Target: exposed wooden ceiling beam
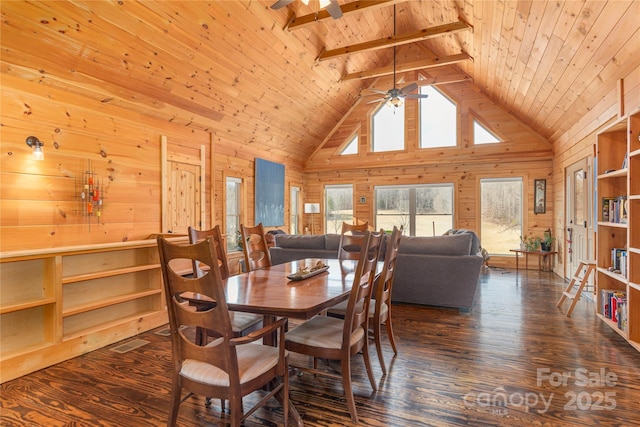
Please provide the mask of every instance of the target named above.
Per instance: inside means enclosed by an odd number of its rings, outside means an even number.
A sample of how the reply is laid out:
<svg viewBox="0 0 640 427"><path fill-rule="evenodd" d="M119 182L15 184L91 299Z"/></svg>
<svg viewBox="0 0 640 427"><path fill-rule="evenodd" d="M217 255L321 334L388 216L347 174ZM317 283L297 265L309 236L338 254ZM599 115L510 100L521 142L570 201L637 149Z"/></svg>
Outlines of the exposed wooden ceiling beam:
<svg viewBox="0 0 640 427"><path fill-rule="evenodd" d="M459 54L417 61L396 65L396 73L399 73L437 67L441 66L450 65L472 59L473 58L464 52ZM393 63L392 65L376 69L346 74L341 81L352 80L365 79L393 74L394 70Z"/></svg>
<svg viewBox="0 0 640 427"><path fill-rule="evenodd" d="M424 86L435 86L456 83L468 81L472 81L473 79L465 73L455 73L450 75L438 77L428 77L416 80L406 80L401 83L405 86L414 83L421 87Z"/></svg>
<svg viewBox="0 0 640 427"><path fill-rule="evenodd" d="M316 13L300 16L298 17L294 15L290 20L285 27L285 29L292 30L306 27L314 23L331 18L331 16L324 8ZM344 15L356 12L360 12L366 9L370 11L398 0L359 0L339 6Z"/></svg>
<svg viewBox="0 0 640 427"><path fill-rule="evenodd" d="M316 60L320 61L327 60L346 55L389 47L397 46L455 33L473 28L470 24L460 19L459 21L413 32L390 36L380 39L323 51Z"/></svg>

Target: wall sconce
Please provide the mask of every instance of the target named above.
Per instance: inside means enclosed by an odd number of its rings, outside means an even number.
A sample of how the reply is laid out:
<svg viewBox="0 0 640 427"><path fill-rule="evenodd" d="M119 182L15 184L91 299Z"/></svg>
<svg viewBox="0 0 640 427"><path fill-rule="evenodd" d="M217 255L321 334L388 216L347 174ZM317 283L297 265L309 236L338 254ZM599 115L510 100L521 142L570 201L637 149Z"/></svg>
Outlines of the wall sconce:
<svg viewBox="0 0 640 427"><path fill-rule="evenodd" d="M32 155L33 159L38 160L44 160L43 145L45 144L36 137L34 136L30 136L26 138L26 144L32 148Z"/></svg>

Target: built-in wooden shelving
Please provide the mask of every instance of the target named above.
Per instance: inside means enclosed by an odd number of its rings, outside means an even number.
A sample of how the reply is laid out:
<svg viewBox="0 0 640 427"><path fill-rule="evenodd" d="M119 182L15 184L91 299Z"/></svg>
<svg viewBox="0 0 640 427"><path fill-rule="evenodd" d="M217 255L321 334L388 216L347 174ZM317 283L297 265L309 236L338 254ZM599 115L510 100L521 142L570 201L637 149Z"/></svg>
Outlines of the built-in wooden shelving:
<svg viewBox="0 0 640 427"><path fill-rule="evenodd" d="M599 205L597 240L597 314L600 319L628 341L635 348L640 351L640 110L618 121L597 135L597 192L598 198L595 202ZM615 260L612 252L616 249L627 257L621 267ZM618 299L613 305L607 294L614 290L620 296L619 300L624 302L618 308ZM616 199L618 212L608 211L606 205Z"/></svg>
<svg viewBox="0 0 640 427"><path fill-rule="evenodd" d="M1 338L0 359L2 366L2 382L7 381L165 324L167 319L156 239L131 242L2 253L0 257L0 334Z"/></svg>

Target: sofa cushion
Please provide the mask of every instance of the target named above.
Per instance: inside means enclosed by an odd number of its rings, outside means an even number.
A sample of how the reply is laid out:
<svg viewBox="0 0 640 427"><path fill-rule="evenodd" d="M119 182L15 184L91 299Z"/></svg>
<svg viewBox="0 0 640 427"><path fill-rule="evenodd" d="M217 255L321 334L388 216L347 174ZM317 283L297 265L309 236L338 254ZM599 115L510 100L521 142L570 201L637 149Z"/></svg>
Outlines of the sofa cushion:
<svg viewBox="0 0 640 427"><path fill-rule="evenodd" d="M452 235L428 237L415 237L403 236L400 243L399 253L430 255L471 255L471 249L472 237L470 233Z"/></svg>
<svg viewBox="0 0 640 427"><path fill-rule="evenodd" d="M340 242L341 236L340 234L326 234L325 237L325 249L330 250L335 250L336 254L337 254Z"/></svg>
<svg viewBox="0 0 640 427"><path fill-rule="evenodd" d="M304 249L325 249L325 235L276 235L275 243L277 247L285 248Z"/></svg>
<svg viewBox="0 0 640 427"><path fill-rule="evenodd" d="M471 230L463 229L450 229L444 234L447 235L470 234L472 237L471 254L479 254L481 247L479 238L475 232Z"/></svg>

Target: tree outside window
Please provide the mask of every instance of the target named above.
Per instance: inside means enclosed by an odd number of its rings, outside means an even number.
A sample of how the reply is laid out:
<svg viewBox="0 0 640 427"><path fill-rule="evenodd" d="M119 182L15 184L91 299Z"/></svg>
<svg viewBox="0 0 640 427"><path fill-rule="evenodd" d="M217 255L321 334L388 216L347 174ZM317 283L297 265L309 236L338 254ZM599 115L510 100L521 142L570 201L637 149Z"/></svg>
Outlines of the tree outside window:
<svg viewBox="0 0 640 427"><path fill-rule="evenodd" d="M352 223L353 219L353 185L329 185L325 187L325 227L326 233L333 233L337 234L341 233L343 222Z"/></svg>
<svg viewBox="0 0 640 427"><path fill-rule="evenodd" d="M480 183L481 191L481 237L482 245L490 254L499 255L513 255L508 250L519 248L523 227L523 199L522 195L523 189L522 178L497 178L493 179L481 179Z"/></svg>
<svg viewBox="0 0 640 427"><path fill-rule="evenodd" d="M419 185L405 186L375 186L376 210L376 229L392 230L394 226L403 226L405 235L416 236L424 236L441 235L453 227L454 199L454 186L450 183L438 184Z"/></svg>

